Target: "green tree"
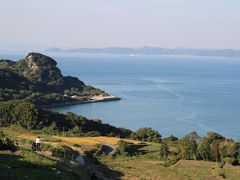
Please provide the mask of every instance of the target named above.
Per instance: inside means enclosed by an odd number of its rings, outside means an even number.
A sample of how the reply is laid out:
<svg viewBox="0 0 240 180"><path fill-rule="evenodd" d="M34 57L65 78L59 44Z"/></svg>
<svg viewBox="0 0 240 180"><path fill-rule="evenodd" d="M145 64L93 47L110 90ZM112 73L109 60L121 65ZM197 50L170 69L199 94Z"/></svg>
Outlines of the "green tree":
<svg viewBox="0 0 240 180"><path fill-rule="evenodd" d="M231 151L231 156L236 159L238 159L238 164L240 161L240 142L236 142L235 144L234 142L234 145Z"/></svg>
<svg viewBox="0 0 240 180"><path fill-rule="evenodd" d="M156 131L151 128L144 127L146 128L141 128L137 130L138 131L132 133L130 136L132 139L137 140L143 141L154 142L158 143L161 142L161 136L158 131Z"/></svg>
<svg viewBox="0 0 240 180"><path fill-rule="evenodd" d="M200 139L200 137L197 133L196 131L193 131L191 132L184 137L188 138L190 140L195 140L196 141Z"/></svg>
<svg viewBox="0 0 240 180"><path fill-rule="evenodd" d="M204 137L200 140L197 150L197 152L199 159L203 159L203 160L207 161L211 160L211 144L210 140L206 137Z"/></svg>
<svg viewBox="0 0 240 180"><path fill-rule="evenodd" d="M47 129L47 133L52 133L53 134L57 132L58 132L58 128L56 122L55 121L51 123Z"/></svg>
<svg viewBox="0 0 240 180"><path fill-rule="evenodd" d="M215 140L211 143L211 147L212 159L216 161L216 162L220 162L221 161L220 146L220 140Z"/></svg>
<svg viewBox="0 0 240 180"><path fill-rule="evenodd" d="M38 119L39 115L38 117L39 112L37 108L33 104L26 102L21 102L23 103L19 103L15 106L13 114L13 119L19 123L22 127L29 129L39 129L43 127L42 123L43 122Z"/></svg>
<svg viewBox="0 0 240 180"><path fill-rule="evenodd" d="M219 140L222 141L226 139L225 137L215 132L209 132L207 133L207 137L209 140L211 144L213 141Z"/></svg>
<svg viewBox="0 0 240 180"><path fill-rule="evenodd" d="M228 154L229 148L227 145L222 145L224 146L220 147L220 149L219 149L221 157L221 161L224 159L222 158L228 157L229 152Z"/></svg>
<svg viewBox="0 0 240 180"><path fill-rule="evenodd" d="M190 140L189 138L185 137L183 138L179 141L179 148L180 154L183 160L184 159L188 159L186 160L196 159L197 144L195 140Z"/></svg>
<svg viewBox="0 0 240 180"><path fill-rule="evenodd" d="M169 154L169 146L165 143L161 143L160 150L160 157L167 159Z"/></svg>
<svg viewBox="0 0 240 180"><path fill-rule="evenodd" d="M76 125L72 128L72 132L76 134L79 133L81 133L82 132L80 127Z"/></svg>

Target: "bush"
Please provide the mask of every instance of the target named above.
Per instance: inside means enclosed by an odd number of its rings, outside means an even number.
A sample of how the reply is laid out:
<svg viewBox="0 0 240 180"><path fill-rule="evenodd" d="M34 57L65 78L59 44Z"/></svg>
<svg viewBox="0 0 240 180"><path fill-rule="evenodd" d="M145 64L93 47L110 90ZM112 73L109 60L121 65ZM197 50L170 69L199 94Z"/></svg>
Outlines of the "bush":
<svg viewBox="0 0 240 180"><path fill-rule="evenodd" d="M64 152L63 148L58 148L52 147L51 149L50 147L50 152L52 152L52 155L56 157L63 157L64 156Z"/></svg>
<svg viewBox="0 0 240 180"><path fill-rule="evenodd" d="M225 157L227 158L223 158L223 162L224 162L228 164L234 165L238 164L238 160L235 158L229 157Z"/></svg>
<svg viewBox="0 0 240 180"><path fill-rule="evenodd" d="M16 151L17 147L14 141L10 139L5 135L4 136L3 132L0 132L0 150L7 150Z"/></svg>
<svg viewBox="0 0 240 180"><path fill-rule="evenodd" d="M42 142L42 145L41 145L43 149L44 149L51 152L53 156L58 157L63 157L64 156L64 152L63 148L59 148L53 147L54 146L47 144L43 144Z"/></svg>
<svg viewBox="0 0 240 180"><path fill-rule="evenodd" d="M129 145L126 141L122 140L120 140L117 144L118 146L117 151L116 151L118 155L122 155L125 156L129 155L129 151L130 149Z"/></svg>
<svg viewBox="0 0 240 180"><path fill-rule="evenodd" d="M160 156L163 158L167 159L169 152L169 147L166 143L162 143L160 149Z"/></svg>

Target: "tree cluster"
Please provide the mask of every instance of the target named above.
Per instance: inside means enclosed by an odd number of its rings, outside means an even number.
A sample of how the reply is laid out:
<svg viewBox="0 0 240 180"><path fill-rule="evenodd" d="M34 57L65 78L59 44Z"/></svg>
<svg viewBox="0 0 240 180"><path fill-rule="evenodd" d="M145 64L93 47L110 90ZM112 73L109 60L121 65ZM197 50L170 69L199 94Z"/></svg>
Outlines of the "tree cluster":
<svg viewBox="0 0 240 180"><path fill-rule="evenodd" d="M161 136L158 131L154 130L153 129L148 127L143 127L145 128L141 128L131 134L130 137L131 139L136 140L142 141L153 142L157 143L161 142Z"/></svg>
<svg viewBox="0 0 240 180"><path fill-rule="evenodd" d="M174 156L180 159L191 160L198 160L211 161L227 163L233 164L239 164L240 162L240 144L239 142L235 142L232 140L227 139L223 136L217 133L213 132L208 132L207 135L201 138L194 132L195 133L192 132L186 136L176 141L177 149L178 153ZM164 158L167 158L167 156L170 152L168 148L168 146L173 144L173 142L169 141L165 142L164 140L161 145L160 152L160 156Z"/></svg>
<svg viewBox="0 0 240 180"><path fill-rule="evenodd" d="M112 136L117 136L123 138L129 137L131 131L127 129L123 128L118 128L111 125L102 123L101 120L90 120L85 117L77 115L73 113L62 114L39 108L33 104L29 102L21 100L14 100L12 101L8 101L0 104L0 126L8 126L12 124L16 124L24 128L31 130L41 130L47 133L55 133L64 131L65 133L72 134L83 135L87 133L91 133L95 135Z"/></svg>

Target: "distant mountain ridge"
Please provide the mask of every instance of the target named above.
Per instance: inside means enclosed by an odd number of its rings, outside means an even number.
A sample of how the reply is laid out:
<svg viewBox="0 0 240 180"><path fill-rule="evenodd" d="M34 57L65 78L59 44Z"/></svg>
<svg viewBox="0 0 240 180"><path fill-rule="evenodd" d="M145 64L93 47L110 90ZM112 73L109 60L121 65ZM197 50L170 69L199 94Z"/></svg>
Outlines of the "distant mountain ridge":
<svg viewBox="0 0 240 180"><path fill-rule="evenodd" d="M240 50L226 49L203 49L183 48L175 48L171 49L171 48L150 47L133 48L117 47L97 48L85 48L67 49L63 49L55 47L47 49L44 51L50 52L54 52L85 53L103 53L116 54L137 55L181 55L200 56L204 56L223 57L236 58L240 58Z"/></svg>

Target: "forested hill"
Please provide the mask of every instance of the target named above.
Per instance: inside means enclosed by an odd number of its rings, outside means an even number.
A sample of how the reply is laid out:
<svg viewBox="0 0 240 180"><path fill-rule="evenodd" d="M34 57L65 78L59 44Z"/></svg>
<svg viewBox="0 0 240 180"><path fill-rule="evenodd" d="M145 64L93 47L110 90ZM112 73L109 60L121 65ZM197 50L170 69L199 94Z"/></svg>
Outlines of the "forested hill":
<svg viewBox="0 0 240 180"><path fill-rule="evenodd" d="M29 53L25 58L20 60L16 62L9 60L0 60L0 101L3 101L15 99L26 99L36 104L41 105L45 105L71 102L78 101L82 101L86 100L90 97L96 95L107 95L104 91L85 85L86 84L78 79L79 78L68 76L66 77L62 75L60 70L57 66L57 62L53 59L45 55L38 53ZM78 98L72 98L73 96Z"/></svg>

